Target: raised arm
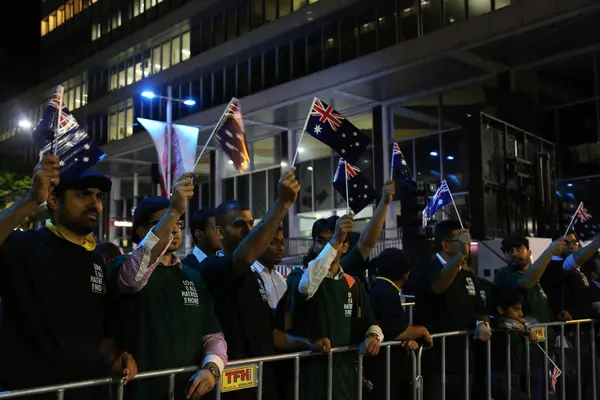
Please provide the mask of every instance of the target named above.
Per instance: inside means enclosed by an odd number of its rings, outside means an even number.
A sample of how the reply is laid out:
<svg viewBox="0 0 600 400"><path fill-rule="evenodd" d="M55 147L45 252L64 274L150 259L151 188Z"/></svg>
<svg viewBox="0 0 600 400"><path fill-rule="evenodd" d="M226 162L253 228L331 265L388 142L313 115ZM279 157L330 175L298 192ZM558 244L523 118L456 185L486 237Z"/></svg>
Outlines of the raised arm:
<svg viewBox="0 0 600 400"><path fill-rule="evenodd" d="M144 288L154 270L160 262L162 257L165 253L172 239L172 233L179 219L185 212L187 205L187 201L194 195L193 174L182 174L175 183L171 200L171 205L156 226L149 230L144 238L129 256L119 270L117 282L120 291L126 293L138 292Z"/></svg>
<svg viewBox="0 0 600 400"><path fill-rule="evenodd" d="M388 180L385 184L382 191L382 196L377 208L373 216L366 227L361 234L357 245L363 259L367 259L370 255L378 240L379 239L384 226L388 208L392 201L396 190L394 180ZM359 271L358 270L359 274L365 271Z"/></svg>
<svg viewBox="0 0 600 400"><path fill-rule="evenodd" d="M586 262L593 256L597 253L600 248L600 233L586 246L580 249L565 259L563 264L563 268L567 271L572 270L582 265Z"/></svg>
<svg viewBox="0 0 600 400"><path fill-rule="evenodd" d="M450 286L456 277L461 267L468 257L471 240L470 233L464 229L459 235L457 240L459 245L459 250L445 265L433 280L431 287L431 289L434 293L439 294L444 293Z"/></svg>
<svg viewBox="0 0 600 400"><path fill-rule="evenodd" d="M565 243L564 237L553 242L521 276L517 282L518 286L525 289L529 289L539 282L553 256L556 255L560 255L563 251L566 244Z"/></svg>
<svg viewBox="0 0 600 400"><path fill-rule="evenodd" d="M248 268L262 255L273 238L279 226L287 214L289 209L295 201L300 189L300 185L295 176L295 168L293 167L282 175L278 183L279 191L279 195L278 199L258 225L250 232L238 246L233 254L233 265L234 273L243 273Z"/></svg>
<svg viewBox="0 0 600 400"><path fill-rule="evenodd" d="M37 211L40 205L48 200L54 188L59 182L59 160L57 156L53 155L47 155L35 166L32 184L30 191L25 197L6 210L0 212L0 246L2 246L7 238L13 231L17 227L28 217Z"/></svg>

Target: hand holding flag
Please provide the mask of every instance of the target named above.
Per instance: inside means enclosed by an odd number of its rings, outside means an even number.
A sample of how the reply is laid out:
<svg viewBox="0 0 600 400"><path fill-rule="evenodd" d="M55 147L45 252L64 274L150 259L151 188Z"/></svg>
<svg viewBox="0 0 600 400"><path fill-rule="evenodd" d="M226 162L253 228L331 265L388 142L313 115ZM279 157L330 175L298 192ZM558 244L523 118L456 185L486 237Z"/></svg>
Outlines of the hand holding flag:
<svg viewBox="0 0 600 400"><path fill-rule="evenodd" d="M79 125L77 121L65 105L62 96L63 88L59 85L54 94L50 99L37 126L32 133L34 142L43 155L53 154L59 157L59 167L60 175L68 179L76 177L102 160L106 155Z"/></svg>
<svg viewBox="0 0 600 400"><path fill-rule="evenodd" d="M429 201L426 207L423 212L423 227L427 226L427 221L433 217L437 211L449 204L453 204L458 219L464 230L464 227L461 218L449 188L446 181L444 180L437 190L435 194Z"/></svg>
<svg viewBox="0 0 600 400"><path fill-rule="evenodd" d="M581 202L573 216L569 225L565 233L566 237L572 227L576 234L578 239L582 241L592 240L596 235L600 234L600 222L594 219L582 202Z"/></svg>
<svg viewBox="0 0 600 400"><path fill-rule="evenodd" d="M401 179L408 182L412 181L412 175L409 168L404 156L397 142L393 142L392 157L390 176L390 179L393 179L394 172L395 168L399 170Z"/></svg>

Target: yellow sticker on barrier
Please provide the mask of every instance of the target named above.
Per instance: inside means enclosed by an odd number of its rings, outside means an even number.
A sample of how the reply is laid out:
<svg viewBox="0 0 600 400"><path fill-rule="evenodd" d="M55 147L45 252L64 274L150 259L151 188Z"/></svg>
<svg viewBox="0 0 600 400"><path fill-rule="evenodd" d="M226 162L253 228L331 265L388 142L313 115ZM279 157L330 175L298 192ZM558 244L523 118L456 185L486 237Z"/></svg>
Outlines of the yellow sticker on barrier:
<svg viewBox="0 0 600 400"><path fill-rule="evenodd" d="M538 341L542 341L542 342L546 340L546 328L544 327L540 327L538 328L533 328L533 332L536 336L538 340Z"/></svg>
<svg viewBox="0 0 600 400"><path fill-rule="evenodd" d="M221 383L221 392L227 392L239 390L256 387L257 385L256 373L258 366L256 364L252 365L230 368L228 368L223 371Z"/></svg>

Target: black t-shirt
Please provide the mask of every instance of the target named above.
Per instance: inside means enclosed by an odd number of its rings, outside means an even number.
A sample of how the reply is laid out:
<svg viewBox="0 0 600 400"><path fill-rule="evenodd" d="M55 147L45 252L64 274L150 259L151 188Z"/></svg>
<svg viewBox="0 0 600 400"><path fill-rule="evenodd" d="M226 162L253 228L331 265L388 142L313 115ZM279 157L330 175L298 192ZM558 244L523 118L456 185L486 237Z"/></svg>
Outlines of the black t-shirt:
<svg viewBox="0 0 600 400"><path fill-rule="evenodd" d="M235 274L233 267L233 256L229 254L221 257L207 257L200 265L200 271L208 289L214 300L216 314L221 324L225 338L228 344L228 354L229 360L233 360L274 355L273 333L274 327L273 314L269 305L264 285L259 275L249 267L241 273ZM277 399L275 384L270 364L265 364L263 375L263 396L265 400ZM243 390L238 392L224 393L222 398L226 399L256 398L255 390Z"/></svg>
<svg viewBox="0 0 600 400"><path fill-rule="evenodd" d="M420 268L418 272L418 282L415 303L415 312L414 316L416 325L424 325L432 333L438 333L465 330L474 330L477 319L486 314L485 305L485 292L481 286L477 277L472 271L461 269L457 274L451 285L444 293L438 294L434 293L431 288L432 284L444 267L437 257ZM465 370L463 364L464 358L465 340L464 336L446 338L446 349L447 371L461 373ZM437 340L434 351L441 349L441 341ZM447 360L460 360L460 362L451 362Z"/></svg>
<svg viewBox="0 0 600 400"><path fill-rule="evenodd" d="M13 389L63 383L99 377L107 377L109 370L104 364L100 351L105 332L106 280L102 257L79 246L58 237L45 228L35 231L14 231L0 248L0 296L2 300L3 316L0 326L0 389Z"/></svg>
<svg viewBox="0 0 600 400"><path fill-rule="evenodd" d="M555 315L564 310L568 311L573 319L582 319L593 318L594 314L593 305L594 297L591 288L591 283L579 268L567 271L563 267L564 259L553 258L550 262L540 281L541 285L548 296L550 304Z"/></svg>
<svg viewBox="0 0 600 400"><path fill-rule="evenodd" d="M381 279L377 279L373 284L369 293L371 307L376 317L383 332L386 341L392 341L408 328L408 323L403 305L400 298L398 290L390 283ZM390 371L393 378L390 388L392 393L391 398L397 398L400 383L401 384L410 381L412 372L409 355L405 349L400 346L393 346L391 350L391 358ZM368 377L374 383L377 394L384 393L385 383L385 366L386 356L385 351L381 351L372 361L366 359L368 368ZM375 398L381 398L376 395Z"/></svg>

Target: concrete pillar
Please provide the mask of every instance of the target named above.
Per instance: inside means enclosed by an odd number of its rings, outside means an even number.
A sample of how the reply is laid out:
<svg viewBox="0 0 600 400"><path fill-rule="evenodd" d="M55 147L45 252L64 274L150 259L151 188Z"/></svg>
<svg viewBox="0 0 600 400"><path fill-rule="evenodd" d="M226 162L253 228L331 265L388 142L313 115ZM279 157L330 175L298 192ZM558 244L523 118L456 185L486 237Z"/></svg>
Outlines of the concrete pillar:
<svg viewBox="0 0 600 400"><path fill-rule="evenodd" d="M287 156L285 160L282 156L282 162L286 162L286 167L282 167L282 172L287 169L292 162L298 146L298 142L301 133L300 131L296 132L288 128L288 131L283 133L287 138L287 149L281 149L283 154L283 150L287 150ZM300 237L299 227L298 210L297 201L288 211L288 238Z"/></svg>

